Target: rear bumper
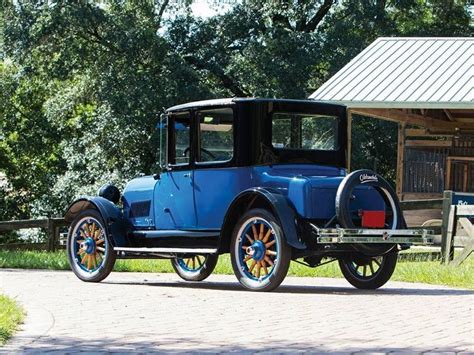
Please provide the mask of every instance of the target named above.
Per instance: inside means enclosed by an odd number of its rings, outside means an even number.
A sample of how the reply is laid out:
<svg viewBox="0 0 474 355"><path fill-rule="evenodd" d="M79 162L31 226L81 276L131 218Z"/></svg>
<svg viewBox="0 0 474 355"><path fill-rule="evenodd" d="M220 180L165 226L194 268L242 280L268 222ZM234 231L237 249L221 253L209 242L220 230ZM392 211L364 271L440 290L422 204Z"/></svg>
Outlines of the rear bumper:
<svg viewBox="0 0 474 355"><path fill-rule="evenodd" d="M311 225L316 235L317 242L321 244L355 244L360 243L367 244L371 243L382 244L399 244L422 245L429 245L433 244L433 232L426 229L401 229L397 230L379 229L350 229L338 228L324 229Z"/></svg>

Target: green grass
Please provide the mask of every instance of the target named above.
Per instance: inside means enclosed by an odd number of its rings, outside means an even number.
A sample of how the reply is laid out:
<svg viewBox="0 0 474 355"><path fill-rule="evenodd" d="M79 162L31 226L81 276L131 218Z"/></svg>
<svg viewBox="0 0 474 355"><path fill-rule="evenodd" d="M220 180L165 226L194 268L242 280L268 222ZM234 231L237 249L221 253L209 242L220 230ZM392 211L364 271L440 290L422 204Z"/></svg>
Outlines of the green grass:
<svg viewBox="0 0 474 355"><path fill-rule="evenodd" d="M470 256L460 267L440 265L439 261L400 261L391 280L410 282L416 282L474 289L474 256ZM70 270L64 250L53 253L30 251L0 251L0 268L17 268L63 270ZM174 272L168 260L118 260L114 270L124 272L150 272L161 273ZM321 277L342 277L336 262L316 268L310 268L293 262L290 268L289 275L294 276ZM220 257L215 273L222 274L233 274L229 256L225 255Z"/></svg>
<svg viewBox="0 0 474 355"><path fill-rule="evenodd" d="M23 321L24 316L24 312L20 306L13 300L3 295L0 295L0 346L4 344L12 335L17 328L19 324Z"/></svg>

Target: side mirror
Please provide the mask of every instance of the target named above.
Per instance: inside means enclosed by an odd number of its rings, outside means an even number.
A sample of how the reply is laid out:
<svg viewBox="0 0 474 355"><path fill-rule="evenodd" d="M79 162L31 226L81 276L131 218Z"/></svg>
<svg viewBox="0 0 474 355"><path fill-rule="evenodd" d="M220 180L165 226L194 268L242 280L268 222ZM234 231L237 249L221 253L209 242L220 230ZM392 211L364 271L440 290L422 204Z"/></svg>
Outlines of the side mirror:
<svg viewBox="0 0 474 355"><path fill-rule="evenodd" d="M159 169L158 172L157 172L153 174L153 178L156 180L160 180L161 178L161 174L164 170L164 167L160 164L158 168Z"/></svg>

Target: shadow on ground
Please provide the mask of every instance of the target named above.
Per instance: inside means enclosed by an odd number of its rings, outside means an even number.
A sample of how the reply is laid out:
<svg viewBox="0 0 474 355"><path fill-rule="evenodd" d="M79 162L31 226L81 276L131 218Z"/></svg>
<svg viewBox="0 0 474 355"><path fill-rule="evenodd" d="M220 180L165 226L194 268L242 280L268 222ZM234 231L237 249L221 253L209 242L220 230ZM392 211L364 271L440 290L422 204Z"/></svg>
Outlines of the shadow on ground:
<svg viewBox="0 0 474 355"><path fill-rule="evenodd" d="M314 346L314 343L310 344L302 342L297 343L274 341L263 343L256 346L248 346L236 344L203 344L198 338L172 338L153 342L147 341L128 341L117 339L87 340L68 337L55 338L51 337L45 339L39 339L32 345L18 349L10 349L9 351L40 354L45 353L65 353L69 354L82 353L194 353L226 353L230 352L239 353L289 353L302 352L317 353L328 352L332 354L339 353L349 353L353 354L362 353L396 353L400 352L407 353L418 353L428 350L415 347L391 347L381 348L365 346L351 347L336 346L337 350L323 346ZM456 349L428 349L432 352L463 351L462 344ZM344 339L349 342L357 343L357 339ZM141 334L147 338L153 337L149 334ZM133 334L134 338L140 338L140 334ZM326 343L331 339L325 338ZM338 340L334 340L335 345Z"/></svg>
<svg viewBox="0 0 474 355"><path fill-rule="evenodd" d="M347 287L331 286L290 285L282 285L273 293L300 294L323 294L346 295L369 295L373 294L382 295L402 295L410 296L414 295L425 296L455 296L474 295L474 290L463 289L439 288L435 285L426 285L431 288L419 288L417 284L404 283L407 287L396 287L399 282L394 282L394 286L389 285L376 290L360 290L348 285ZM189 282L179 281L168 281L156 282L150 279L145 278L144 282L137 279L137 282L125 281L102 281L101 284L116 285L126 285L135 286L142 285L154 287L183 288L200 289L224 291L255 292L244 289L238 282L218 281ZM47 270L27 269L0 269L3 272L13 273L18 272L33 272L43 273L45 272L70 274L70 271ZM144 277L147 273L141 273ZM120 273L115 273L115 275L120 275ZM299 279L295 276L294 279Z"/></svg>
<svg viewBox="0 0 474 355"><path fill-rule="evenodd" d="M470 295L474 295L474 290L451 289L437 288L430 289L412 287L408 288L387 287L376 290L360 290L352 287L322 286L294 285L282 285L273 292L277 293L300 294L318 294L351 295L370 295L374 294L381 295L413 296L411 295L428 296L443 296L450 295L455 296ZM103 281L102 283L122 285L142 285L154 287L188 288L195 289L201 289L225 291L255 292L244 289L239 283L227 282L176 282L172 281L166 282L156 282L145 280L145 282L141 281L133 282L125 282L115 281L111 282Z"/></svg>

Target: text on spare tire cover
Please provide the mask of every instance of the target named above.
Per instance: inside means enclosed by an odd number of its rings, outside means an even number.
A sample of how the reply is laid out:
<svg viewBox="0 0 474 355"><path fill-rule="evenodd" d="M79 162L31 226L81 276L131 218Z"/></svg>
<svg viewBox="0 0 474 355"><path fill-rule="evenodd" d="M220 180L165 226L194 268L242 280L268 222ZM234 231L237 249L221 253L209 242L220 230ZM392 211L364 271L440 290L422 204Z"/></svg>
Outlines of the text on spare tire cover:
<svg viewBox="0 0 474 355"><path fill-rule="evenodd" d="M361 183L364 184L362 183L374 182L378 182L378 178L377 175L373 175L363 174L359 177Z"/></svg>

